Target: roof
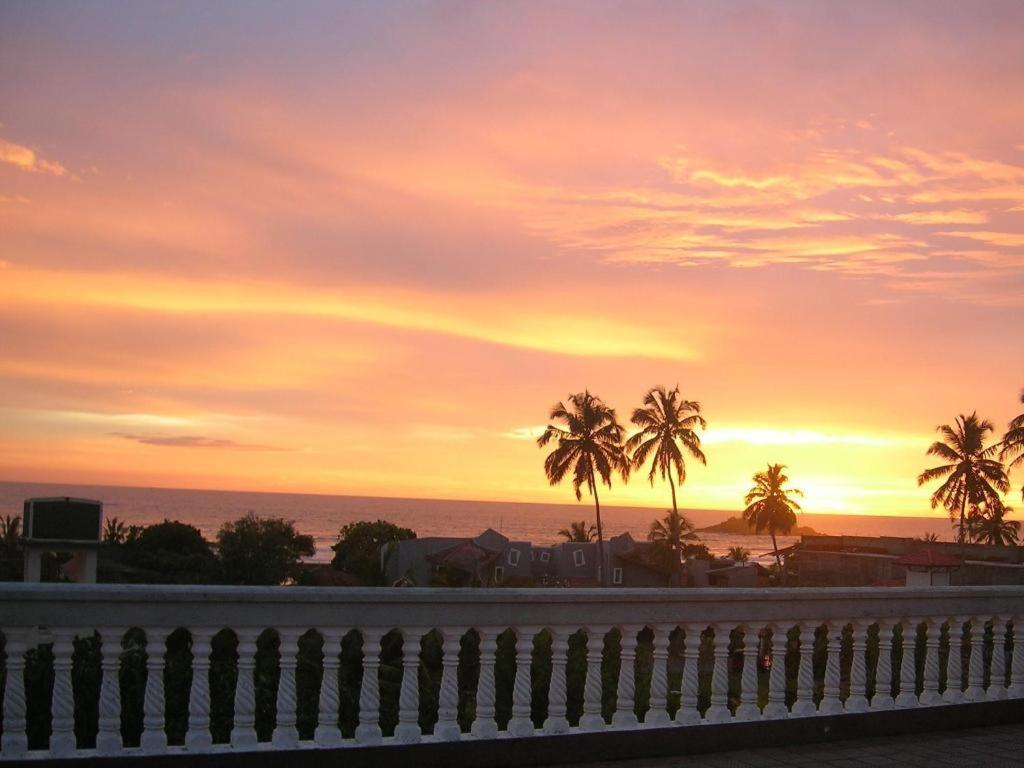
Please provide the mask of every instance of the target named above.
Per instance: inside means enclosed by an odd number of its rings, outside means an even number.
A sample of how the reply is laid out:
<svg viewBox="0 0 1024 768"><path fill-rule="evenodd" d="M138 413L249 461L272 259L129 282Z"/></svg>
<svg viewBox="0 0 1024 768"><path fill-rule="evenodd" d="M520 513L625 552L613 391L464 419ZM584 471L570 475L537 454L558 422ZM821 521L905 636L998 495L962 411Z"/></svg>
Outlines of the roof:
<svg viewBox="0 0 1024 768"><path fill-rule="evenodd" d="M914 567L941 568L953 568L961 566L961 559L956 557L929 549L924 549L903 556L893 561L896 565Z"/></svg>
<svg viewBox="0 0 1024 768"><path fill-rule="evenodd" d="M439 552L427 555L426 559L433 565L438 566L443 565L457 568L472 573L481 564L496 557L501 553L491 551L480 546L471 540L467 540Z"/></svg>

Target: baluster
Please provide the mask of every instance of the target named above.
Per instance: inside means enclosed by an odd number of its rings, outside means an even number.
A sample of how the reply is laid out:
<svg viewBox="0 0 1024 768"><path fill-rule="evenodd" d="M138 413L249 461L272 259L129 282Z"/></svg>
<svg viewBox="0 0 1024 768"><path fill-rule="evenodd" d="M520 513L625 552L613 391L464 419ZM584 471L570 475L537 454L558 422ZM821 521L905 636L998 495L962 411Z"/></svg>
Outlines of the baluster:
<svg viewBox="0 0 1024 768"><path fill-rule="evenodd" d="M640 629L637 625L625 625L620 628L621 645L620 662L616 701L616 710L613 716L612 724L616 727L625 728L635 727L638 723L635 711L635 670L636 648L638 640L637 635Z"/></svg>
<svg viewBox="0 0 1024 768"><path fill-rule="evenodd" d="M143 732L140 738L140 746L146 754L157 754L165 752L167 748L167 738L165 730L165 700L164 677L166 642L169 630L162 628L150 628L145 631L146 641L146 681L144 695L144 703Z"/></svg>
<svg viewBox="0 0 1024 768"><path fill-rule="evenodd" d="M826 624L827 634L827 652L826 665L823 684L823 696L819 706L819 713L824 714L837 714L843 712L843 706L839 698L840 672L840 661L845 623L841 621L831 621Z"/></svg>
<svg viewBox="0 0 1024 768"><path fill-rule="evenodd" d="M438 740L445 741L460 740L461 731L457 721L459 692L457 675L461 640L466 628L448 628L439 630L441 636L443 653L442 660L442 676L439 694L438 721L433 731ZM527 704L527 719L529 716L529 704Z"/></svg>
<svg viewBox="0 0 1024 768"><path fill-rule="evenodd" d="M73 754L77 748L74 713L75 707L72 680L72 670L75 630L62 628L54 630L53 656L54 680L51 699L52 727L49 744L50 754L55 757L65 757Z"/></svg>
<svg viewBox="0 0 1024 768"><path fill-rule="evenodd" d="M922 693L920 697L920 704L928 706L939 704L943 701L938 691L940 671L939 662L939 656L943 620L932 617L926 621L926 643Z"/></svg>
<svg viewBox="0 0 1024 768"><path fill-rule="evenodd" d="M846 712L866 712L869 708L869 703L866 696L867 678L867 664L866 660L867 640L867 634L871 622L867 620L859 620L852 623L852 653L850 675L850 691L844 707Z"/></svg>
<svg viewBox="0 0 1024 768"><path fill-rule="evenodd" d="M379 692L379 674L381 642L385 632L377 628L360 630L363 639L362 652L362 661L363 671L359 702L359 724L354 732L357 743L370 745L381 743L382 735L379 720L380 697Z"/></svg>
<svg viewBox="0 0 1024 768"><path fill-rule="evenodd" d="M122 750L121 723L121 704L119 671L122 648L121 641L125 631L123 628L109 628L101 631L101 663L102 677L99 701L98 731L96 741L96 751L102 755L114 755Z"/></svg>
<svg viewBox="0 0 1024 768"><path fill-rule="evenodd" d="M699 660L703 627L696 624L685 624L684 629L684 641L683 652L684 664L681 684L680 705L675 717L676 722L682 724L695 724L700 722L701 717L698 708Z"/></svg>
<svg viewBox="0 0 1024 768"><path fill-rule="evenodd" d="M786 672L785 667L788 629L784 624L776 623L772 625L772 642L771 665L769 676L769 686L768 701L763 712L763 718L785 718L788 714L788 709L785 702L786 694Z"/></svg>
<svg viewBox="0 0 1024 768"><path fill-rule="evenodd" d="M531 718L531 677L530 673L533 642L537 629L533 627L515 627L515 656L516 668L513 688L512 715L508 725L508 733L513 736L528 736L534 734L534 727Z"/></svg>
<svg viewBox="0 0 1024 768"><path fill-rule="evenodd" d="M566 733L569 729L569 724L566 717L567 705L566 670L570 631L561 627L552 627L550 631L552 639L552 667L548 699L548 715L543 724L544 732L550 734Z"/></svg>
<svg viewBox="0 0 1024 768"><path fill-rule="evenodd" d="M983 686L983 651L985 628L984 624L978 616L970 617L970 622L965 631L965 638L970 644L970 651L968 669L968 686L963 695L966 701L982 701L985 697Z"/></svg>
<svg viewBox="0 0 1024 768"><path fill-rule="evenodd" d="M740 703L736 711L736 717L740 720L755 720L760 719L761 713L758 707L758 661L760 645L760 631L751 625L743 626L743 648L740 699Z"/></svg>
<svg viewBox="0 0 1024 768"><path fill-rule="evenodd" d="M722 723L731 720L731 713L728 707L728 669L730 634L730 630L727 626L720 624L713 624L714 635L713 642L714 662L711 685L710 705L705 714L705 719L710 723Z"/></svg>
<svg viewBox="0 0 1024 768"><path fill-rule="evenodd" d="M602 712L602 680L601 669L603 654L604 637L610 629L609 626L587 626L587 666L585 683L583 712L579 725L581 730L588 731L601 730L606 727Z"/></svg>
<svg viewBox="0 0 1024 768"><path fill-rule="evenodd" d="M1011 675L1010 686L1007 693L1010 698L1024 698L1024 616L1016 615L1013 619L1011 634L1013 645L1013 649L1011 661Z"/></svg>
<svg viewBox="0 0 1024 768"><path fill-rule="evenodd" d="M343 740L338 726L339 712L339 685L338 681L340 661L341 640L347 632L341 628L329 628L321 631L323 639L323 672L319 697L317 726L314 733L314 741L321 746L337 746ZM396 738L402 726L401 721L395 732ZM419 730L417 725L417 735Z"/></svg>
<svg viewBox="0 0 1024 768"><path fill-rule="evenodd" d="M668 678L668 663L670 636L675 627L669 625L657 625L652 627L652 671L650 695L650 705L643 724L649 727L658 727L668 725L670 721L667 710Z"/></svg>
<svg viewBox="0 0 1024 768"><path fill-rule="evenodd" d="M233 747L243 749L253 748L258 742L255 726L255 683L254 679L255 657L260 630L253 628L243 628L236 631L238 660L237 665L238 672L234 696L234 719L230 740Z"/></svg>
<svg viewBox="0 0 1024 768"><path fill-rule="evenodd" d="M489 627L477 628L480 641L480 672L477 689L476 716L471 729L473 736L482 739L495 738L498 733L497 724L495 720L495 689L494 670L499 630Z"/></svg>
<svg viewBox="0 0 1024 768"><path fill-rule="evenodd" d="M892 694L892 664L894 635L896 623L891 620L881 620L877 621L878 629L878 640L879 646L875 680L875 688L871 703L871 710L887 710L894 707L894 700Z"/></svg>
<svg viewBox="0 0 1024 768"><path fill-rule="evenodd" d="M186 749L190 751L209 749L213 743L209 727L210 723L210 707L209 676L211 645L213 630L205 628L191 630L192 639L193 671L188 710L188 728L185 738Z"/></svg>
<svg viewBox="0 0 1024 768"><path fill-rule="evenodd" d="M25 628L4 630L6 641L5 649L6 659L6 680L3 704L3 732L0 738L0 755L7 758L14 758L24 756L28 746L26 730L26 702L24 686L25 655L28 649L27 637L32 630Z"/></svg>
<svg viewBox="0 0 1024 768"><path fill-rule="evenodd" d="M296 708L297 704L296 675L298 641L304 630L293 628L279 628L278 632L279 638L279 678L276 702L276 724L272 736L272 743L276 749L290 749L298 746L298 737Z"/></svg>
<svg viewBox="0 0 1024 768"><path fill-rule="evenodd" d="M909 619L901 625L901 660L899 682L899 693L895 701L896 706L902 708L914 707L918 705L918 698L916 694L916 676L915 659L917 627L920 622L916 619Z"/></svg>
<svg viewBox="0 0 1024 768"><path fill-rule="evenodd" d="M419 671L421 644L422 638L427 630L419 628L401 629L403 637L402 654L402 678L399 697L399 715L394 734L397 741L403 744L418 743L421 739L421 729L418 722L419 714ZM335 685L334 701L335 705L335 723L337 719L337 690Z"/></svg>
<svg viewBox="0 0 1024 768"><path fill-rule="evenodd" d="M997 616L992 619L993 637L993 645L990 672L990 683L985 697L989 700L1001 700L1007 698L1006 675L1006 640L1007 618Z"/></svg>
<svg viewBox="0 0 1024 768"><path fill-rule="evenodd" d="M797 681L797 696L792 708L792 716L807 716L816 714L817 708L813 700L814 690L814 681L813 658L816 631L817 625L810 622L801 622L799 640L799 661Z"/></svg>
<svg viewBox="0 0 1024 768"><path fill-rule="evenodd" d="M961 703L963 699L963 684L962 651L965 617L950 617L948 621L948 641L949 651L947 659L947 673L946 688L942 695L943 702L952 704Z"/></svg>

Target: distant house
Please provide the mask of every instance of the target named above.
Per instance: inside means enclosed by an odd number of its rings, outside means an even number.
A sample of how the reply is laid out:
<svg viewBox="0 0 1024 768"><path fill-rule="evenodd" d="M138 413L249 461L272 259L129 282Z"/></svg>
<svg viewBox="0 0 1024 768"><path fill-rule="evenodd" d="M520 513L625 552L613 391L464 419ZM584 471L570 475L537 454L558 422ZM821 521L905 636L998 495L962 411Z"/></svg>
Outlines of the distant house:
<svg viewBox="0 0 1024 768"><path fill-rule="evenodd" d="M925 542L911 538L834 536L803 536L799 544L793 546L788 559L795 565L799 585L808 586L969 585L1009 585L1024 584L1024 548L947 542Z"/></svg>
<svg viewBox="0 0 1024 768"><path fill-rule="evenodd" d="M387 584L467 586L525 585L598 586L598 545L593 542L563 542L551 545L535 546L529 542L511 540L490 528L474 538L429 537L394 542L382 556ZM669 574L651 556L651 543L634 541L628 532L605 541L605 563L608 585L612 587L662 587L667 585Z"/></svg>

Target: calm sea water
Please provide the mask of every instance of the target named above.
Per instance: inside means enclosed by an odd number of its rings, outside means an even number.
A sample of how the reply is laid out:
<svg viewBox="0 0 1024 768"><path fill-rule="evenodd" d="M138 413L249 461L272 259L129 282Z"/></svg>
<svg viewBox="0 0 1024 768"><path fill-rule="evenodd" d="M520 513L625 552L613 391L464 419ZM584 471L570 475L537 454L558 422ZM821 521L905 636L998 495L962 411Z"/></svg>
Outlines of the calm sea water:
<svg viewBox="0 0 1024 768"><path fill-rule="evenodd" d="M490 526L512 539L542 544L558 541L557 531L573 520L592 519L593 509L589 504L547 504L274 493L7 482L0 482L0 515L20 514L26 497L71 496L103 500L105 518L116 516L128 524L144 525L171 519L193 524L212 539L221 525L251 512L293 520L300 531L315 536L318 560L329 560L339 529L348 522L381 518L416 531L419 536L474 536ZM823 534L919 536L928 530L948 539L950 528L947 519L815 514L799 515L798 524L812 527ZM652 520L665 513L662 508L603 506L602 518L608 538L627 530L637 539L644 538ZM772 548L769 536L736 536L724 534L700 534L700 538L714 554L725 554L730 547L738 545L748 548L757 559L770 560L762 555ZM699 527L712 525L735 515L738 511L686 509L685 514ZM797 537L779 537L780 547L797 541Z"/></svg>

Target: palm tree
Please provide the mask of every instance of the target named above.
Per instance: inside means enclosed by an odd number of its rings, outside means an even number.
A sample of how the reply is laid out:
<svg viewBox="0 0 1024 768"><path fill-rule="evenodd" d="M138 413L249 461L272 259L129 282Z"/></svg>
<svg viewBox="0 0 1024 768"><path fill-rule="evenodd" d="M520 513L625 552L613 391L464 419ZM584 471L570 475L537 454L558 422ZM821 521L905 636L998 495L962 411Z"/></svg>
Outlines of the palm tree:
<svg viewBox="0 0 1024 768"><path fill-rule="evenodd" d="M674 509L668 511L662 520L653 520L647 538L652 543L660 557L670 568L670 586L679 586L681 582L681 558L685 545L685 541L695 539L692 522Z"/></svg>
<svg viewBox="0 0 1024 768"><path fill-rule="evenodd" d="M653 487L656 474L667 480L670 485L673 511L678 511L674 473L680 485L685 481L686 474L683 450L706 466L706 458L701 449L697 428L706 428L706 421L700 414L700 406L698 402L681 399L678 386L669 391L660 385L649 390L643 401L644 407L635 409L630 420L641 429L626 442L626 448L631 454L632 469L640 469L648 459L652 459L649 480Z"/></svg>
<svg viewBox="0 0 1024 768"><path fill-rule="evenodd" d="M925 470L916 478L919 486L936 479L946 477L945 482L931 495L931 505L933 509L942 503L954 523L959 516L958 542L965 543L967 514L969 507L983 505L993 506L1002 503L998 495L1010 489L1004 466L995 458L1001 445L985 446L986 436L995 429L990 421L980 419L973 413L969 416L959 415L953 425L940 425L937 429L944 438L932 444L926 453L939 457L948 463Z"/></svg>
<svg viewBox="0 0 1024 768"><path fill-rule="evenodd" d="M987 510L974 508L968 517L967 524L970 536L975 542L999 546L1017 546L1021 530L1021 522L1006 520L1005 515L1011 512L1013 508L1000 504Z"/></svg>
<svg viewBox="0 0 1024 768"><path fill-rule="evenodd" d="M728 553L728 557L736 563L745 563L749 561L750 552L747 548L740 546L734 546L729 548Z"/></svg>
<svg viewBox="0 0 1024 768"><path fill-rule="evenodd" d="M127 525L115 516L106 520L103 533L103 543L107 545L119 545L124 543L128 535L128 529Z"/></svg>
<svg viewBox="0 0 1024 768"><path fill-rule="evenodd" d="M923 536L919 538L919 540L928 543L934 543L939 541L938 533L930 532L925 532Z"/></svg>
<svg viewBox="0 0 1024 768"><path fill-rule="evenodd" d="M9 553L15 553L18 549L20 545L21 531L21 516L5 515L0 521L0 549L7 551Z"/></svg>
<svg viewBox="0 0 1024 768"><path fill-rule="evenodd" d="M551 485L558 485L571 471L573 488L578 500L582 498L582 488L586 487L594 499L597 529L598 553L597 575L599 583L604 586L604 557L603 536L597 478L610 488L612 475L617 472L625 482L628 478L630 465L623 447L624 430L618 422L614 410L588 391L568 396L569 406L562 402L557 403L550 411L551 422L536 442L540 448L555 440L556 446L546 457L544 465L546 475Z"/></svg>
<svg viewBox="0 0 1024 768"><path fill-rule="evenodd" d="M1024 465L1024 413L1021 413L1010 421L1003 439L1000 454L1000 460L1007 462L1006 468L1007 472L1019 465ZM1024 498L1024 483L1022 483L1021 490L1022 498ZM1019 397L1024 404L1024 390Z"/></svg>
<svg viewBox="0 0 1024 768"><path fill-rule="evenodd" d="M558 535L564 537L567 542L582 543L588 543L593 541L596 536L596 528L592 525L588 526L585 520L571 522L569 528L564 528L559 531Z"/></svg>
<svg viewBox="0 0 1024 768"><path fill-rule="evenodd" d="M777 565L784 584L785 576L776 540L776 533L787 534L797 523L795 511L800 509L800 505L790 495L803 495L801 490L783 488L790 478L784 473L786 466L781 464L769 464L766 471L756 472L753 477L754 485L747 494L744 501L747 505L742 514L744 520L759 534L766 530L770 533Z"/></svg>

